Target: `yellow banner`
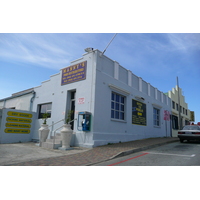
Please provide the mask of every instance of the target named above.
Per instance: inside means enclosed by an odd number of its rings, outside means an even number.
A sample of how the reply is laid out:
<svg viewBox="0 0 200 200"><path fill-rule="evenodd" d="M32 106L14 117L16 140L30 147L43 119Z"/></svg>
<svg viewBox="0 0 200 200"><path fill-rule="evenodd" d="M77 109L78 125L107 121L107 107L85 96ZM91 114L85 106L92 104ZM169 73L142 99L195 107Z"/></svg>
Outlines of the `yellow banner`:
<svg viewBox="0 0 200 200"><path fill-rule="evenodd" d="M31 125L29 124L25 124L11 123L6 123L6 127L10 127L19 128L31 128Z"/></svg>
<svg viewBox="0 0 200 200"><path fill-rule="evenodd" d="M3 131L6 133L13 133L17 134L15 133L20 134L29 134L30 132L30 130L26 129L13 129L7 128Z"/></svg>
<svg viewBox="0 0 200 200"><path fill-rule="evenodd" d="M6 120L8 122L17 122L26 123L30 123L33 121L31 119L19 118L11 117L7 117Z"/></svg>
<svg viewBox="0 0 200 200"><path fill-rule="evenodd" d="M194 123L195 119L194 111L190 111L190 121L193 121Z"/></svg>
<svg viewBox="0 0 200 200"><path fill-rule="evenodd" d="M23 113L19 112L8 111L7 114L9 116L19 117L32 118L32 114L27 113Z"/></svg>

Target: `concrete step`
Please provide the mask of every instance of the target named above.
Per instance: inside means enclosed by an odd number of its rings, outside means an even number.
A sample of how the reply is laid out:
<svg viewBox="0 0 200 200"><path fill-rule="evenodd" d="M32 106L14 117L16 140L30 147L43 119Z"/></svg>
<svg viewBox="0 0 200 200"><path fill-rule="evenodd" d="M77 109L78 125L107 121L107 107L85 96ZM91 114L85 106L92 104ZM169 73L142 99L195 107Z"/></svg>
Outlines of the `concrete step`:
<svg viewBox="0 0 200 200"><path fill-rule="evenodd" d="M61 143L63 141L60 139L55 139L55 141L52 137L52 139L47 139L46 142L53 143Z"/></svg>
<svg viewBox="0 0 200 200"><path fill-rule="evenodd" d="M42 142L41 147L45 148L54 149L59 149L57 148L62 147L62 143L57 143L53 144L52 142Z"/></svg>

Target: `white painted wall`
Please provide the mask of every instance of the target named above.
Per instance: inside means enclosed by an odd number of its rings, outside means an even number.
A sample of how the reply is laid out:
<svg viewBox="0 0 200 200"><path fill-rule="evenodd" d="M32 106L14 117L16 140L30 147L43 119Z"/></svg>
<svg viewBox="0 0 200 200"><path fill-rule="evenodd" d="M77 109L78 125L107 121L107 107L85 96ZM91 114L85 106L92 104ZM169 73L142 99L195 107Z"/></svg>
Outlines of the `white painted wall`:
<svg viewBox="0 0 200 200"><path fill-rule="evenodd" d="M123 142L127 141L140 139L154 137L161 137L170 136L171 132L170 127L170 121L164 121L164 110L171 111L171 102L168 97L158 90L138 77L133 74L130 77L130 71L127 70L114 61L111 61L107 56L100 57L98 51L97 64L96 86L95 93L95 105L94 118L93 131L94 146L96 146L119 141ZM118 94L126 95L126 120L122 122L111 119L111 92L115 90ZM132 99L138 100L134 96L141 96L146 99L142 102L146 104L147 114L147 126L133 125L132 122ZM160 127L154 127L153 122L153 108L155 105L160 108L161 113L160 117L161 125ZM109 86L111 84L122 90L122 91L113 88Z"/></svg>
<svg viewBox="0 0 200 200"><path fill-rule="evenodd" d="M100 57L100 51L96 50L92 52L84 54L83 57L72 62L71 65L77 64L83 61L87 61L87 72L86 79L81 81L76 82L61 86L61 73L51 76L50 80L42 82L41 86L34 88L36 95L33 106L33 111L38 111L38 105L40 104L52 102L52 112L51 117L46 121L49 125L64 118L63 112L67 112L68 108L67 106L69 102L68 91L76 90L76 107L75 118L78 118L78 112L83 111L87 111L92 113L92 124L90 133L77 130L77 121L75 121L74 128L74 132L75 138L74 145L79 146L92 147L121 141L121 142L146 138L153 137L161 137L170 136L170 121L165 122L163 119L163 114L164 110L171 110L171 102L168 97L158 90L135 75L130 71L124 68L114 61L105 56ZM123 122L116 121L111 119L111 93L113 90L126 96L126 120ZM147 126L133 125L132 122L132 99L136 99L135 96L141 96L145 98L144 102L147 107ZM153 125L153 104L156 104L161 110L161 126L156 129ZM38 139L38 130L42 121L41 119L37 119L33 137L33 139ZM78 98L84 98L85 100L83 104L78 104ZM62 122L52 127L55 129L62 125ZM122 91L115 89L120 87Z"/></svg>
<svg viewBox="0 0 200 200"><path fill-rule="evenodd" d="M87 111L93 113L94 111L94 98L95 92L94 94L95 86L95 64L93 55L87 54L81 58L72 62L71 65L74 65L87 60L87 64L86 79L81 81L76 82L64 85L61 86L61 79L62 71L58 74L51 76L49 81L42 82L41 86L34 88L36 95L33 105L33 110L38 112L38 105L41 104L52 102L52 107L51 118L47 119L47 125L51 125L53 121L54 123L60 120L65 118L65 114L69 109L69 101L68 92L71 91L76 90L76 103L75 108L76 106L75 118L79 117L78 116L78 112L83 111ZM87 133L77 130L77 120L74 123L74 132L75 136L74 145L79 146L87 146L91 147L93 144L93 137L92 132ZM38 139L38 130L43 121L42 119L36 119L36 124L33 136L34 139ZM78 98L84 98L85 100L84 104L78 104ZM62 126L63 122L60 122L53 127L54 130Z"/></svg>
<svg viewBox="0 0 200 200"><path fill-rule="evenodd" d="M34 94L30 93L22 96L16 97L15 97L7 99L0 101L0 108L12 108L14 107L15 109L22 110L30 110L30 101L33 95Z"/></svg>

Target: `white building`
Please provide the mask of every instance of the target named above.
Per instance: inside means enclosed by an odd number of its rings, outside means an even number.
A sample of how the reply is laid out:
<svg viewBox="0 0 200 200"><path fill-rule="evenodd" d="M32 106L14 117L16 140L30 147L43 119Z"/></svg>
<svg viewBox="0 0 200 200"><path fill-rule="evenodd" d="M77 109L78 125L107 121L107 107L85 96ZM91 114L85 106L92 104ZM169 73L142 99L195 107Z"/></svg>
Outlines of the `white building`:
<svg viewBox="0 0 200 200"><path fill-rule="evenodd" d="M28 111L32 110L32 106L33 100L35 95L34 88L32 88L19 92L12 94L12 96L10 97L5 98L0 100L0 109L3 108L17 109L24 110L28 110Z"/></svg>
<svg viewBox="0 0 200 200"><path fill-rule="evenodd" d="M115 143L141 139L155 137L171 137L171 127L169 117L171 113L171 99L159 90L135 75L131 71L124 68L114 61L104 55L98 50L92 50L79 59L72 62L70 66L63 69L57 74L51 76L50 80L42 82L40 86L34 88L35 96L32 96L31 105L32 111L37 112L37 117L32 135L32 139L38 139L38 130L42 122L41 114L45 112L50 113L50 117L47 122L51 127L51 131L50 136L57 129L62 126L62 121L56 124L53 124L65 118L69 110L74 110L74 120L72 127L74 132L72 145L76 146L93 147L110 143ZM77 115L81 112L87 112L92 114L89 123L89 131L83 131L81 122L83 122L82 115Z"/></svg>

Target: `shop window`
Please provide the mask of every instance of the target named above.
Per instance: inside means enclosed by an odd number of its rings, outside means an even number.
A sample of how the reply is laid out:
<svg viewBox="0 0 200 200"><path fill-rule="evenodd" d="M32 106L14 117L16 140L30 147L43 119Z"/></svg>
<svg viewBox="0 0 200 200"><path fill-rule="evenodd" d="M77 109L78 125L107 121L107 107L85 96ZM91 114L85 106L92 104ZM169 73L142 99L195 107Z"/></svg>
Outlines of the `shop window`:
<svg viewBox="0 0 200 200"><path fill-rule="evenodd" d="M175 103L176 102L172 101L172 108L175 109Z"/></svg>
<svg viewBox="0 0 200 200"><path fill-rule="evenodd" d="M111 99L111 118L114 119L125 120L125 97L121 95L114 92L112 92Z"/></svg>
<svg viewBox="0 0 200 200"><path fill-rule="evenodd" d="M176 108L177 112L179 110L178 106L179 107L177 103L176 104Z"/></svg>
<svg viewBox="0 0 200 200"><path fill-rule="evenodd" d="M156 108L153 108L153 114L154 126L160 126L160 110Z"/></svg>
<svg viewBox="0 0 200 200"><path fill-rule="evenodd" d="M52 103L48 103L44 104L37 105L39 106L39 110L38 119L39 119L43 118L43 114L45 113L49 113L48 119L49 117L50 119L51 115Z"/></svg>
<svg viewBox="0 0 200 200"><path fill-rule="evenodd" d="M173 115L172 116L172 128L177 130L178 128L178 117Z"/></svg>

